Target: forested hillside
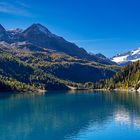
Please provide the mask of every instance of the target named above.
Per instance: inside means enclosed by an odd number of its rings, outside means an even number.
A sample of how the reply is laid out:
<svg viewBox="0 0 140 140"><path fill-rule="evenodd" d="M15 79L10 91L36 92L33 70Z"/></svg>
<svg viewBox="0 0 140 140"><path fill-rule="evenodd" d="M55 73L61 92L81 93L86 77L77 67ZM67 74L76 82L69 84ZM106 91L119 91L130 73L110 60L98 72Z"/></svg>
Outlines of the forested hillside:
<svg viewBox="0 0 140 140"><path fill-rule="evenodd" d="M36 52L16 50L17 51L7 48L9 47L5 48L1 45L0 54L0 91L27 91L32 90L30 91L42 89L43 90L64 90L73 88L74 89L80 89L89 88L93 87L93 85L88 83L90 82L97 81L105 78L110 77L114 74L117 69L115 66L108 66L93 62L75 58L64 54L51 52ZM99 73L99 75L95 74Z"/></svg>
<svg viewBox="0 0 140 140"><path fill-rule="evenodd" d="M124 67L117 73L116 74L116 75L109 79L100 81L101 82L96 83L95 88L102 89L123 89L138 90L140 86L140 61L136 61L138 62L135 62L129 65Z"/></svg>

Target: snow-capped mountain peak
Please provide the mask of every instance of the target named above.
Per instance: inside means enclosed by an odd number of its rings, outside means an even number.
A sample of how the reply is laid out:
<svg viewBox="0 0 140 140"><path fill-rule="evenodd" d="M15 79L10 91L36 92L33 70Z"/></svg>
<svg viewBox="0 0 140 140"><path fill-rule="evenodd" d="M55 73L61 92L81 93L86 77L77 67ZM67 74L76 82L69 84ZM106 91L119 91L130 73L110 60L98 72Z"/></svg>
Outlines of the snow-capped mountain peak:
<svg viewBox="0 0 140 140"><path fill-rule="evenodd" d="M124 65L128 64L132 62L134 62L138 60L140 60L140 48L133 50L126 53L120 54L117 55L111 58L112 61L118 63L120 65Z"/></svg>
<svg viewBox="0 0 140 140"><path fill-rule="evenodd" d="M132 55L135 55L140 54L140 48L137 49L133 51L132 50Z"/></svg>

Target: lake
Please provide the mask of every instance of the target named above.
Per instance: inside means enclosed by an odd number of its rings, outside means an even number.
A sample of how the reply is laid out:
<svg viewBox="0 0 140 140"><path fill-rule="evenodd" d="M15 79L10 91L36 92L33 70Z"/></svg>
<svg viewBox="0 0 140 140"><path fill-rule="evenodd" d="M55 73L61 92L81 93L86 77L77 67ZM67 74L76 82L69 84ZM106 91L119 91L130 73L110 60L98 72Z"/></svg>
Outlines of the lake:
<svg viewBox="0 0 140 140"><path fill-rule="evenodd" d="M35 94L0 94L0 140L112 140L116 139L125 140L140 140L140 94L136 93L121 93L113 92L115 93L99 92L93 92L83 91L71 92L60 91L58 92L49 92L43 95Z"/></svg>

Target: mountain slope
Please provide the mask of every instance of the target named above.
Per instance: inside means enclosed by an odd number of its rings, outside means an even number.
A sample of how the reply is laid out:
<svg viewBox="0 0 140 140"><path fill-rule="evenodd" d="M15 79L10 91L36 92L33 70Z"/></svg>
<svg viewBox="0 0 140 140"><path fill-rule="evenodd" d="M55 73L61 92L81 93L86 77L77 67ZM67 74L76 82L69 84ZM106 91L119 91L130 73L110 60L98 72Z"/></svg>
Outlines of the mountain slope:
<svg viewBox="0 0 140 140"><path fill-rule="evenodd" d="M115 74L117 68L113 66L103 65L90 61L79 59L69 56L65 54L54 52L48 50L47 52L35 52L29 51L20 47L16 49L9 44L4 42L0 44L0 75L3 77L0 82L5 84L5 87L5 88L13 90L21 91L35 88L36 89L54 90L57 89L68 89L71 87L78 89L76 88L82 88L83 90L85 82L90 82L95 81L109 77L110 77ZM1 84L1 88L2 90L4 86L2 86L4 84Z"/></svg>
<svg viewBox="0 0 140 140"><path fill-rule="evenodd" d="M8 51L2 51L1 49L0 54L0 78L1 76L0 82L1 86L0 89L3 89L0 91L5 91L9 90L20 91L28 90L31 87L32 90L38 89L53 90L57 88L58 89L68 89L67 84L69 84L69 83L57 78L50 74L44 72L35 65L35 66L28 64L18 58L10 53L6 52Z"/></svg>
<svg viewBox="0 0 140 140"><path fill-rule="evenodd" d="M104 80L97 83L96 84L96 88L111 89L127 89L127 90L129 89L140 90L140 61L136 61L138 62L133 62L133 63L127 66L126 66L123 68L114 76L110 79Z"/></svg>
<svg viewBox="0 0 140 140"><path fill-rule="evenodd" d="M71 81L83 83L88 82L96 82L100 80L101 79L105 79L110 77L114 75L116 71L114 70L116 69L112 70L110 69L114 67L110 67L101 66L90 63L73 62L68 62L70 63L64 62L62 63L60 63L52 64L48 66L42 66L42 70L43 68L45 71L50 73L61 79L65 80L69 80Z"/></svg>
<svg viewBox="0 0 140 140"><path fill-rule="evenodd" d="M0 41L12 42L11 41L10 36L3 26L0 24Z"/></svg>
<svg viewBox="0 0 140 140"><path fill-rule="evenodd" d="M120 65L125 65L129 64L138 60L140 60L140 48L133 50L123 54L119 54L115 56L112 58L111 59L112 61L118 63Z"/></svg>
<svg viewBox="0 0 140 140"><path fill-rule="evenodd" d="M97 55L90 55L87 51L82 48L80 48L76 45L73 43L67 41L63 38L52 33L45 27L40 24L34 24L32 25L23 31L19 30L6 31L1 25L0 28L0 34L2 34L0 37L0 41L4 41L8 43L15 43L22 42L26 42L31 44L31 46L34 46L34 51L38 51L38 47L39 48L43 50L50 49L58 52L62 52L69 55L73 57L75 57L88 60L93 61L104 64L112 65L116 64L114 63L108 59L102 59L102 57L98 57ZM29 45L28 48L29 49L30 49Z"/></svg>

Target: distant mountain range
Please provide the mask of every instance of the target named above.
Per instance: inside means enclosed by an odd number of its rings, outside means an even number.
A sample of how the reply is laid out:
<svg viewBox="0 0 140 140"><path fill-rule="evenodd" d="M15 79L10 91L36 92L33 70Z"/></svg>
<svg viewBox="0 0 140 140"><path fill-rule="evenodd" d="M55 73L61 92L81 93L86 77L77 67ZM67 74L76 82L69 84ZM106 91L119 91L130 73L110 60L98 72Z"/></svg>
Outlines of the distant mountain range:
<svg viewBox="0 0 140 140"><path fill-rule="evenodd" d="M140 48L121 54L119 54L109 59L102 54L99 53L99 54L88 53L85 49L81 48L80 49L77 45L66 40L62 37L56 35L52 33L44 26L40 24L34 24L24 30L18 28L16 29L10 30L6 30L0 23L0 43L7 43L9 44L16 49L22 48L23 49L27 49L27 50L36 52L38 51L45 52L48 50L64 53L70 56L95 62L108 65L118 65L122 66L132 63L130 62L134 62L140 59Z"/></svg>
<svg viewBox="0 0 140 140"><path fill-rule="evenodd" d="M28 48L28 50L35 51L44 51L45 53L46 49L49 49L54 50L58 52L62 52L69 55L73 57L75 57L88 60L93 61L104 64L110 65L114 65L115 63L105 57L103 58L97 55L93 54L92 55L82 48L80 48L75 44L67 41L62 37L56 35L50 32L46 27L41 25L42 24L34 24L24 30L18 29L13 30L9 30L7 31L1 24L0 27L0 41L4 41L11 44L14 43L18 46L17 44L24 44L24 48ZM25 43L20 43L23 42Z"/></svg>
<svg viewBox="0 0 140 140"><path fill-rule="evenodd" d="M114 63L118 63L117 64L122 66L127 65L133 62L140 60L140 48L134 50L121 54L119 54L111 58L111 61L116 62Z"/></svg>

